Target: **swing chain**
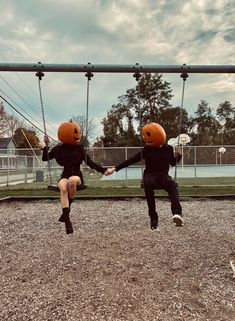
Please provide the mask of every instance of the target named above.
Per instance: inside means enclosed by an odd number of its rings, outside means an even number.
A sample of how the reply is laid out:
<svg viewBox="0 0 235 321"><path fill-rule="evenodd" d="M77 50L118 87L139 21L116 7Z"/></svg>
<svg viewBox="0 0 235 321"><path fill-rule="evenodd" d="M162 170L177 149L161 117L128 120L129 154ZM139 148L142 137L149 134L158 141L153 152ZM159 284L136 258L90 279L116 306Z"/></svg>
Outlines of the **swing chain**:
<svg viewBox="0 0 235 321"><path fill-rule="evenodd" d="M134 73L133 76L136 80L137 81L137 85L138 103L139 120L140 132L142 129L142 118L140 102L140 84L139 80L141 77L141 75L139 71L138 71ZM142 179L141 181L141 185L142 189L144 187L143 180L143 170L144 172L143 165L143 153L142 138L140 133L140 143L141 161L141 175ZM138 69L140 68L138 63L136 63L136 65Z"/></svg>
<svg viewBox="0 0 235 321"><path fill-rule="evenodd" d="M94 75L90 70L88 70L85 75L87 78L87 89L86 106L86 113L85 130L85 135L87 143L88 143L88 125L89 109L89 98L90 94L89 91L90 83L89 83L91 79ZM85 157L85 164L87 164L87 152L86 150ZM89 61L88 63L88 69L92 68L91 67L91 63Z"/></svg>
<svg viewBox="0 0 235 321"><path fill-rule="evenodd" d="M42 71L39 71L35 74L38 78L38 84L40 100L41 110L43 123L44 131L44 135L47 135L46 124L45 114L44 109L43 99L42 94L41 81L44 74ZM46 151L47 155L48 173L50 185L52 185L52 179L51 166L49 158L49 149L48 142L46 142ZM40 61L39 64L41 64Z"/></svg>
<svg viewBox="0 0 235 321"><path fill-rule="evenodd" d="M185 70L184 70L180 76L183 80L182 93L181 99L180 112L179 122L178 145L180 145L180 137L182 124L182 120L184 104L184 98L185 86L185 82L189 75L188 74ZM177 185L177 162L175 166L174 179L174 180ZM185 64L184 63L182 68L183 68L187 65Z"/></svg>

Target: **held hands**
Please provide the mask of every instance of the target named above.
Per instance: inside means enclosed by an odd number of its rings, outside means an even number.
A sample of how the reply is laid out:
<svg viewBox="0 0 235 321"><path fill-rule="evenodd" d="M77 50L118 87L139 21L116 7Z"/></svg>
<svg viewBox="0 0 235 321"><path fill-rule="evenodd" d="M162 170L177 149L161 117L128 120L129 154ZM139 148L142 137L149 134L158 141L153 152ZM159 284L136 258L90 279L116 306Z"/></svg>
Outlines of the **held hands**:
<svg viewBox="0 0 235 321"><path fill-rule="evenodd" d="M112 175L116 170L116 168L114 167L110 168L109 168L105 171L104 175L107 176Z"/></svg>
<svg viewBox="0 0 235 321"><path fill-rule="evenodd" d="M182 148L180 146L176 146L175 151L175 156L177 157L178 156L182 156Z"/></svg>

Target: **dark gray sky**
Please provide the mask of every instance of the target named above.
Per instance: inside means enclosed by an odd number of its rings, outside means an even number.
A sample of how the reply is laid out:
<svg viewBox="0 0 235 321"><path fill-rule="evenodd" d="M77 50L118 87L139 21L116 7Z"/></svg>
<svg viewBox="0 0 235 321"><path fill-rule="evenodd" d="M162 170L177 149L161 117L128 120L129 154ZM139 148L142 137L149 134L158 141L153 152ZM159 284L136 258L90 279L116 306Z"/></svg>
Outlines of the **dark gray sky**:
<svg viewBox="0 0 235 321"><path fill-rule="evenodd" d="M85 64L89 62L96 64L133 64L137 62L143 65L181 65L185 63L191 65L230 65L235 63L235 0L190 0L186 1L170 0L59 0L1 0L0 41L0 61L11 63L38 63ZM86 79L83 74L61 73L47 73L43 79L42 85L44 97L46 118L54 127L49 126L48 130L56 137L56 126L73 115L85 115L86 105ZM189 113L193 113L201 99L206 99L215 110L220 103L228 100L235 104L235 74L196 74L190 76L186 82L185 107ZM102 134L101 122L107 111L127 89L136 86L135 81L131 74L95 74L90 85L90 103L89 114L97 123L97 137ZM42 124L40 117L40 106L38 97L37 79L33 73L4 72L0 74L0 89L21 107L35 118ZM175 107L180 105L182 83L179 74L164 74L163 78L171 83L174 97L172 103ZM7 112L12 112L6 105Z"/></svg>

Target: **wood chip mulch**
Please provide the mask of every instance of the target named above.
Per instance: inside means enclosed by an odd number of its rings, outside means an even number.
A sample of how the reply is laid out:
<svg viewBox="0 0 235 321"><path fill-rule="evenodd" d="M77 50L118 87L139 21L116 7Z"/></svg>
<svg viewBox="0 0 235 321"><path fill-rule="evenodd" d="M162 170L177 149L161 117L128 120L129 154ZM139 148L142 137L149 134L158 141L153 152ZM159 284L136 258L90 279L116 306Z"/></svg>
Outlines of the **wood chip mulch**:
<svg viewBox="0 0 235 321"><path fill-rule="evenodd" d="M0 321L7 321L137 321L235 321L235 279L230 262L235 263L235 203L231 200L218 200L190 199L182 201L185 223L183 228L175 227L172 221L169 200L157 200L160 230L150 232L146 201L138 198L115 201L109 200L76 200L72 205L71 219L75 233L66 235L63 223L57 222L61 212L59 200L18 201L0 202Z"/></svg>

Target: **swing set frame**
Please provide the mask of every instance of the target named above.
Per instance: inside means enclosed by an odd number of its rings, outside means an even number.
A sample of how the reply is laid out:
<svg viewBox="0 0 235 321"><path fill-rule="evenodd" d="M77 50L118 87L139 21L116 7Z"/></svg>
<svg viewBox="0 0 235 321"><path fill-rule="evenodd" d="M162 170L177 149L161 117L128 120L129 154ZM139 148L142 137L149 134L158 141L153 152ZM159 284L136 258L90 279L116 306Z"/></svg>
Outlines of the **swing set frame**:
<svg viewBox="0 0 235 321"><path fill-rule="evenodd" d="M235 73L235 65L185 65L187 64L179 65L141 65L137 63L133 65L121 65L99 64L92 64L89 62L86 64L46 64L39 62L34 64L26 63L0 63L0 71L9 72L36 72L36 76L38 77L38 82L42 115L44 130L44 134L47 135L46 125L42 95L41 85L40 83L45 72L71 72L84 73L87 78L87 94L86 117L86 126L85 131L87 137L88 125L89 95L89 82L94 75L93 73L132 73L138 83L138 95L139 93L139 80L141 76L141 73L180 73L183 80L183 85L181 103L181 111L183 108L185 82L189 73ZM52 184L51 170L49 158L48 156L48 168L50 185L48 185L48 190L59 191L58 186ZM87 188L87 184L83 184L77 187L77 190L82 190ZM174 179L176 182L177 170L177 166L175 166L175 175ZM181 128L181 115L180 117L180 130ZM140 142L141 152L142 150L142 145ZM140 119L140 126L142 122ZM48 147L47 152L48 154ZM143 175L143 168L142 173Z"/></svg>
<svg viewBox="0 0 235 321"><path fill-rule="evenodd" d="M180 73L184 72L189 73L235 73L235 65L185 65L187 64L179 65L141 65L137 63L133 65L128 65L96 64L91 64L90 62L86 64L46 64L40 62L36 63L0 63L0 71L9 72L7 71L22 72L74 72L85 73L89 72L104 73L134 73L137 71L143 73Z"/></svg>
<svg viewBox="0 0 235 321"><path fill-rule="evenodd" d="M38 83L40 99L42 117L43 121L44 130L44 134L47 135L46 122L44 110L43 100L42 96L41 81L44 74L42 71L39 71L35 74L38 78ZM52 181L51 169L49 157L49 147L47 142L46 144L47 161L48 165L49 181L50 183L47 188L48 190L53 191L60 192L58 185L53 184ZM85 75L87 78L87 98L86 113L86 117L85 134L87 138L88 130L88 121L89 101L89 83L92 77L94 76L92 72L88 71ZM86 189L88 186L82 181L81 185L77 185L77 191ZM87 152L85 155L85 161L87 164Z"/></svg>

